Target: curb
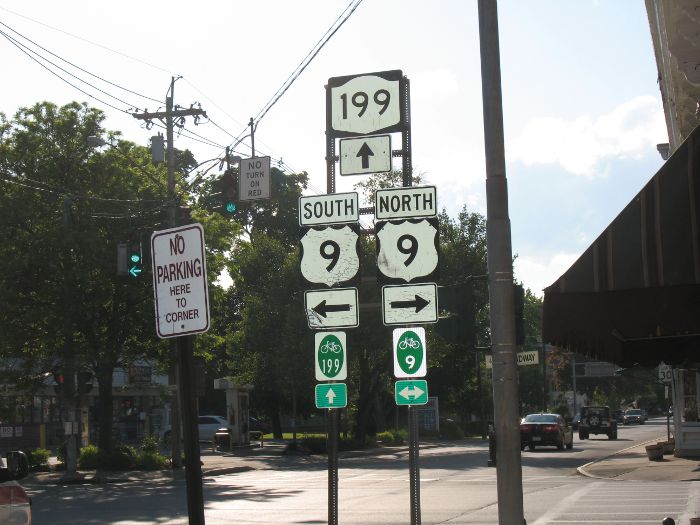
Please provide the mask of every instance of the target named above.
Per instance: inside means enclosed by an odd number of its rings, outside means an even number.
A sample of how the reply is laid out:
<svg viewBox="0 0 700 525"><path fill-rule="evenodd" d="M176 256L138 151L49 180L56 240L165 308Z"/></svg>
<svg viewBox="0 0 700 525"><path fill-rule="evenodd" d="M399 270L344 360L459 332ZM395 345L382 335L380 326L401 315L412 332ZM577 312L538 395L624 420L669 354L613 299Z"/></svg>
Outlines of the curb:
<svg viewBox="0 0 700 525"><path fill-rule="evenodd" d="M650 443L658 441L658 437L654 439L648 441L636 444L608 455L585 464L577 468L577 472L581 475L587 477L597 479L602 479L620 481L626 481L617 478L613 478L602 476L595 475L586 471L586 468L590 466L604 461L617 455L632 449L639 447L644 446Z"/></svg>

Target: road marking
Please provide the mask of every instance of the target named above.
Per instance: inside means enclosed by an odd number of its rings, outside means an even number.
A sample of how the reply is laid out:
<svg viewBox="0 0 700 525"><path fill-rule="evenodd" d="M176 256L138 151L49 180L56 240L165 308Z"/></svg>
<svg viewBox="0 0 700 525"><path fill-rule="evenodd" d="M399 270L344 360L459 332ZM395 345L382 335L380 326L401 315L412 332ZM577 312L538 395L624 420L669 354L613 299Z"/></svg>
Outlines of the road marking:
<svg viewBox="0 0 700 525"><path fill-rule="evenodd" d="M548 525L556 522L552 519L561 514L566 510L574 506L578 501L603 484L603 482L592 482L590 485L582 487L563 499L556 505L534 522L533 525Z"/></svg>

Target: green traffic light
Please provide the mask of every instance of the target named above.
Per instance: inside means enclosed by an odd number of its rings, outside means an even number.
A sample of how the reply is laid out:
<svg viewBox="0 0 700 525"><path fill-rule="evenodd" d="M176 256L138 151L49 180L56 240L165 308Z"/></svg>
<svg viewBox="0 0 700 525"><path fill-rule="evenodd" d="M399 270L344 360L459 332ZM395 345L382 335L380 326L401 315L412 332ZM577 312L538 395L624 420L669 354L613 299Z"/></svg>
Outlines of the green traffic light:
<svg viewBox="0 0 700 525"><path fill-rule="evenodd" d="M228 201L225 206L227 212L232 213L234 213L237 209L237 208L235 203Z"/></svg>
<svg viewBox="0 0 700 525"><path fill-rule="evenodd" d="M136 254L132 254L130 257L131 261L135 263L136 263L140 262L141 258L140 255Z"/></svg>

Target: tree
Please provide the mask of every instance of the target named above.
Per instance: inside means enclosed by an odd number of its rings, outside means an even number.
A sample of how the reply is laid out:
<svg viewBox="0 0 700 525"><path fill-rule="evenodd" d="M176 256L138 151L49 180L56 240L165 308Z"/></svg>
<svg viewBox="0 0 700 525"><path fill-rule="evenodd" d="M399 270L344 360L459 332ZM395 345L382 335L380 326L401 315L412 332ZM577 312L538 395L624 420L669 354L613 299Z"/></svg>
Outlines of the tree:
<svg viewBox="0 0 700 525"><path fill-rule="evenodd" d="M76 102L59 107L47 101L19 110L11 121L3 115L0 121L0 236L11 241L0 244L0 259L4 262L0 275L0 302L4 305L0 315L0 355L21 357L21 375L26 378L43 377L43 373L60 368L66 379L63 395L65 407L71 411L75 402L74 372L90 372L99 380L98 413L98 445L105 450L112 446L112 377L115 368L127 366L140 357L167 362L169 347L155 337L152 292L147 264L140 278L131 281L116 276L116 247L118 242L141 242L146 254L151 232L166 225L167 192L165 166L152 166L148 149L118 139L119 133L108 133L112 146L100 152L88 147L87 136L105 136L102 112ZM227 249L226 236L230 228L212 218L206 220L209 277L212 281L223 267L223 254ZM177 171L191 170L195 163L191 153L177 151ZM182 175L178 175L178 187L185 187Z"/></svg>

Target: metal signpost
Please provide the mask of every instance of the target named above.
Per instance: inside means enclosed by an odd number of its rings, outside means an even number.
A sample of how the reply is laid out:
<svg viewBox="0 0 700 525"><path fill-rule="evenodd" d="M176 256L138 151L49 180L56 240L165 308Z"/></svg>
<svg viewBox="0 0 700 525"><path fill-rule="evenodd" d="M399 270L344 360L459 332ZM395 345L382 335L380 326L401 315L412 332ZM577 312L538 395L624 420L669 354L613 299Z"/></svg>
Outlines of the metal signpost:
<svg viewBox="0 0 700 525"><path fill-rule="evenodd" d="M410 113L410 83L400 70L370 73L330 78L326 87L326 137L327 193L323 201L300 203L300 226L303 212L307 226L319 224L337 225L318 233L306 232L302 241L302 275L307 282L323 284L331 289L307 291L305 295L305 309L310 328L323 329L357 326L357 294L335 286L348 286L360 271L351 255L358 243L351 227L338 226L352 221L331 222L330 217L347 202L342 195L335 195L335 174L338 161L341 175L358 175L392 171L392 157L402 157L403 188L377 191L375 208L362 208L361 213L374 213L378 222L376 226L379 280L382 285L382 308L384 325L412 325L438 322L437 278L439 262L438 251L437 201L435 187L412 188ZM408 405L411 525L420 525L420 509L417 417L413 406L427 402L427 382L415 381L397 390L397 405ZM395 372L398 377L425 377L426 370L425 330L419 326L395 330ZM329 430L329 524L337 524L337 464L331 458L337 456L337 441L330 439L338 434L337 420L332 418ZM336 362L327 356L332 349L322 343L331 341L337 349L345 346L339 338L324 337L316 340L317 379L336 379L330 377L346 360L344 356ZM334 405L344 395L331 389L320 391L317 385L317 406ZM400 149L393 151L390 133L401 133ZM339 139L339 155L336 155L336 139Z"/></svg>
<svg viewBox="0 0 700 525"><path fill-rule="evenodd" d="M358 289L352 286L359 278L359 208L358 193L349 193L314 196L303 196L299 198L299 225L304 229L301 239L301 273L308 286L325 288L306 290L304 296L304 307L309 328L317 330L329 330L359 326ZM338 514L338 473L337 444L339 429L339 410L347 406L347 386L343 383L322 383L315 386L316 407L327 410L328 492L328 524L337 524ZM345 331L321 331L315 333L315 376L317 381L341 381L347 378L347 341Z"/></svg>
<svg viewBox="0 0 700 525"><path fill-rule="evenodd" d="M193 334L206 332L210 326L204 235L202 225L197 223L154 232L151 237L152 266L157 334L161 338L177 338L181 411L183 418L183 434L185 451L188 512L191 524L204 525L202 476L196 419L196 398L191 374L186 372L193 368Z"/></svg>

